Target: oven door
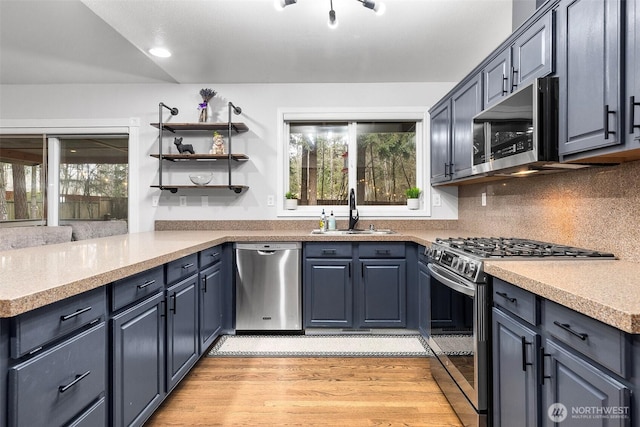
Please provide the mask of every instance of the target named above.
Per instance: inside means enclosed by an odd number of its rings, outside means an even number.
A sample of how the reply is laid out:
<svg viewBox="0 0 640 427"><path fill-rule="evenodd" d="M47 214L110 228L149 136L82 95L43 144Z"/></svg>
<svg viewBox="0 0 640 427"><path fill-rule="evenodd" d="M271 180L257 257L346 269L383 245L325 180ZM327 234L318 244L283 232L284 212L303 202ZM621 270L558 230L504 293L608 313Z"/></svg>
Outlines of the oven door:
<svg viewBox="0 0 640 427"><path fill-rule="evenodd" d="M431 314L428 343L440 363L477 412L486 412L488 404L488 377L489 365L487 349L488 345L489 308L487 304L487 285L470 282L439 266L432 264L428 264L431 292Z"/></svg>

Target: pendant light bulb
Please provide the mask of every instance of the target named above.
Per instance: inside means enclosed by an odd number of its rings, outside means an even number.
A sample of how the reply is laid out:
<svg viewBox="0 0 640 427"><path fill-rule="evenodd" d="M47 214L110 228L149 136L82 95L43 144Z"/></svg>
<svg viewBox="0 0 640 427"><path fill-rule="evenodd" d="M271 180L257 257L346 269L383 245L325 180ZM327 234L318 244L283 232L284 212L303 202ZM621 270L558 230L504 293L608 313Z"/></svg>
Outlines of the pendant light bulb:
<svg viewBox="0 0 640 427"><path fill-rule="evenodd" d="M337 28L338 24L338 23L335 11L332 8L329 12L329 17L328 24L329 28L333 29Z"/></svg>

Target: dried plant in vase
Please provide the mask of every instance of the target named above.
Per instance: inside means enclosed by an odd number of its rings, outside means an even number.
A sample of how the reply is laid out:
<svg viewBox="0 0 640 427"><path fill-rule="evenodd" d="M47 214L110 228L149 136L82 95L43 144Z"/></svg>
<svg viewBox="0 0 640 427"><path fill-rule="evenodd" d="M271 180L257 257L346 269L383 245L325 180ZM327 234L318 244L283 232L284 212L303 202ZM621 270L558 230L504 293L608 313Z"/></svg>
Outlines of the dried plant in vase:
<svg viewBox="0 0 640 427"><path fill-rule="evenodd" d="M213 114L211 106L209 101L218 93L213 90L209 88L202 88L199 93L202 98L203 102L199 104L198 108L200 112L198 122L209 122L213 121Z"/></svg>

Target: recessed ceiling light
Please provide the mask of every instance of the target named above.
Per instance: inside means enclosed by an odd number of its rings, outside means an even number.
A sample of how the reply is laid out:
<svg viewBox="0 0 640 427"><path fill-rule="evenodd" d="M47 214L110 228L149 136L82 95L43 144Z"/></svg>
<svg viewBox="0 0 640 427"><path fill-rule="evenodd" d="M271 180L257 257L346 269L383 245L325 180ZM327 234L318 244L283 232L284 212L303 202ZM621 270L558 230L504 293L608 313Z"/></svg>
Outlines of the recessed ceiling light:
<svg viewBox="0 0 640 427"><path fill-rule="evenodd" d="M164 48L152 48L148 50L150 54L157 57L166 58L171 56L171 52Z"/></svg>

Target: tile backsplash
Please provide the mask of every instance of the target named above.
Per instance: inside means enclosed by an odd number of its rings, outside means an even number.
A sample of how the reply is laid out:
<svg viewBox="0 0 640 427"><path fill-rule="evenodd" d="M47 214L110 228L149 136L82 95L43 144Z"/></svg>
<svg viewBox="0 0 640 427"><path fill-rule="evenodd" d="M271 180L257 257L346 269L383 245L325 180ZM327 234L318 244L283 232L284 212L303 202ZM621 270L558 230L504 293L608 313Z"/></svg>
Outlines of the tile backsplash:
<svg viewBox="0 0 640 427"><path fill-rule="evenodd" d="M640 160L614 166L598 167L567 172L490 182L459 187L459 218L458 225L459 229L478 230L486 235L529 238L611 252L621 259L637 262L640 258ZM481 205L482 193L486 193L486 206Z"/></svg>

